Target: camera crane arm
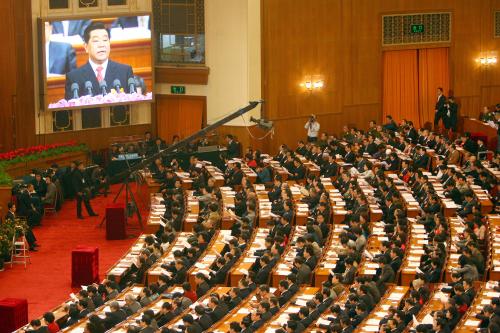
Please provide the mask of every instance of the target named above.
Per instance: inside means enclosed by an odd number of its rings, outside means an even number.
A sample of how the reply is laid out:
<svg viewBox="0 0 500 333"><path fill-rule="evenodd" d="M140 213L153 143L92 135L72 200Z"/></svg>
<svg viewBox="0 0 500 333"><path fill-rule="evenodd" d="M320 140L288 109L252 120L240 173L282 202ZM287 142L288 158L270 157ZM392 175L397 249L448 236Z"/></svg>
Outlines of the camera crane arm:
<svg viewBox="0 0 500 333"><path fill-rule="evenodd" d="M161 158L177 150L186 146L193 141L202 137L221 126L234 119L252 110L264 101L262 99L257 101L251 101L247 106L236 111L230 114L216 122L187 137L155 154L142 160L141 162L133 166L127 170L116 175L113 179L122 181L127 178L133 173L138 171L144 168L153 162L158 158Z"/></svg>

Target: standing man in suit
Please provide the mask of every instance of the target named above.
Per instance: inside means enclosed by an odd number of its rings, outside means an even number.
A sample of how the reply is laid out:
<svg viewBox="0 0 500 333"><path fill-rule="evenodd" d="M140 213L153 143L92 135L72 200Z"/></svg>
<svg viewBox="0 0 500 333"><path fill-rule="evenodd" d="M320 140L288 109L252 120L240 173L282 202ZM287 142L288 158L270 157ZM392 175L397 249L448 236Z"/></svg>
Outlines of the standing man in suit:
<svg viewBox="0 0 500 333"><path fill-rule="evenodd" d="M60 75L64 75L77 68L76 61L76 54L74 49L70 43L55 41L51 41L51 36L53 28L51 22L47 21L45 24L45 62L47 75L53 74Z"/></svg>
<svg viewBox="0 0 500 333"><path fill-rule="evenodd" d="M237 157L240 157L241 155L239 143L235 141L233 136L231 134L227 134L229 135L226 135L227 149L227 158L230 159Z"/></svg>
<svg viewBox="0 0 500 333"><path fill-rule="evenodd" d="M457 128L458 114L458 106L456 102L455 101L454 97L449 97L448 102L445 106L446 106L446 117L447 121L445 123L445 127L447 130L451 130L451 133L456 132Z"/></svg>
<svg viewBox="0 0 500 333"><path fill-rule="evenodd" d="M71 71L66 76L65 100L69 100L74 96L71 87L74 83L78 83L80 95L84 94L87 90L84 84L88 81L92 83L92 94L97 95L105 92L109 93L113 87L114 80L119 80L122 87L125 93L130 93L128 80L134 77L131 66L115 62L109 59L111 50L110 41L110 35L108 30L102 22L93 22L85 29L84 36L84 47L89 56L88 62L81 67ZM106 88L99 86L106 82Z"/></svg>
<svg viewBox="0 0 500 333"><path fill-rule="evenodd" d="M437 100L435 106L435 108L434 129L437 130L439 123L440 118L443 122L444 125L446 121L445 122L447 110L445 107L446 102L446 98L443 94L443 88L439 87L437 90Z"/></svg>
<svg viewBox="0 0 500 333"><path fill-rule="evenodd" d="M90 204L90 193L89 186L86 181L84 177L84 164L81 162L79 162L77 168L73 173L72 178L72 182L74 190L76 196L77 212L77 219L83 219L82 212L82 202L83 202L88 212L89 216L99 216L93 210Z"/></svg>

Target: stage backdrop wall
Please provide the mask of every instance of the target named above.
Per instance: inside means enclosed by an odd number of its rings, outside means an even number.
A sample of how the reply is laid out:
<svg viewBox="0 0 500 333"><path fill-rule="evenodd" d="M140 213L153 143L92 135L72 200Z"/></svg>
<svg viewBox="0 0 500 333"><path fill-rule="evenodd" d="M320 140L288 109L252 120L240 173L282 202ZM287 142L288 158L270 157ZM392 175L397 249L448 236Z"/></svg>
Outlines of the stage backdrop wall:
<svg viewBox="0 0 500 333"><path fill-rule="evenodd" d="M500 0L444 0L440 1L424 0L375 0L371 1L357 0L318 0L312 1L290 0L263 0L262 5L262 81L263 97L266 101L263 113L276 123L276 135L267 145L275 150L281 142L295 146L297 137L305 138L304 124L311 113L317 114L323 130L339 133L344 123L366 128L370 119L382 120L383 52L387 50L445 47L449 47L449 85L461 106L459 115L476 116L483 104L491 105L499 102L500 72L500 63L490 67L480 66L475 60L484 52L500 50L500 39L493 38L494 10L500 10ZM382 24L382 14L436 12L452 12L451 44L445 45L429 45L383 48L381 40ZM321 90L310 93L298 85L312 75L324 79L325 87ZM429 112L430 101L424 109L416 112ZM300 132L288 130L297 127Z"/></svg>

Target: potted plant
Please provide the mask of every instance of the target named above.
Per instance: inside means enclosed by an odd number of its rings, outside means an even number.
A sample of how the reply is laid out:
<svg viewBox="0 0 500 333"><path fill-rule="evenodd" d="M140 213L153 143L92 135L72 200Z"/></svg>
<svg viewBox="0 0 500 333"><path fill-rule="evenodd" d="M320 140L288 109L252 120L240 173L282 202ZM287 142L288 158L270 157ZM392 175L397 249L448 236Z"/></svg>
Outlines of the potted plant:
<svg viewBox="0 0 500 333"><path fill-rule="evenodd" d="M10 262L11 258L12 241L15 231L15 223L10 220L5 220L0 226L0 266L2 269L5 262Z"/></svg>

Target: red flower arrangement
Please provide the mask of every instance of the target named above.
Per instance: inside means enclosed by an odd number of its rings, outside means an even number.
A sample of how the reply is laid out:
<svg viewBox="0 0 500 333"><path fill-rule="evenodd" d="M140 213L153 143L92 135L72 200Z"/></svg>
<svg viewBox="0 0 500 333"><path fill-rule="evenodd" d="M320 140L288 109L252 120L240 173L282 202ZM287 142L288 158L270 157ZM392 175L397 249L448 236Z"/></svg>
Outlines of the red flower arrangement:
<svg viewBox="0 0 500 333"><path fill-rule="evenodd" d="M64 147L68 147L77 146L77 142L74 140L62 143L58 143L43 145L34 146L27 148L19 148L15 150L4 153L0 153L0 161L6 161L14 159L18 157L31 155L44 152L53 149Z"/></svg>

